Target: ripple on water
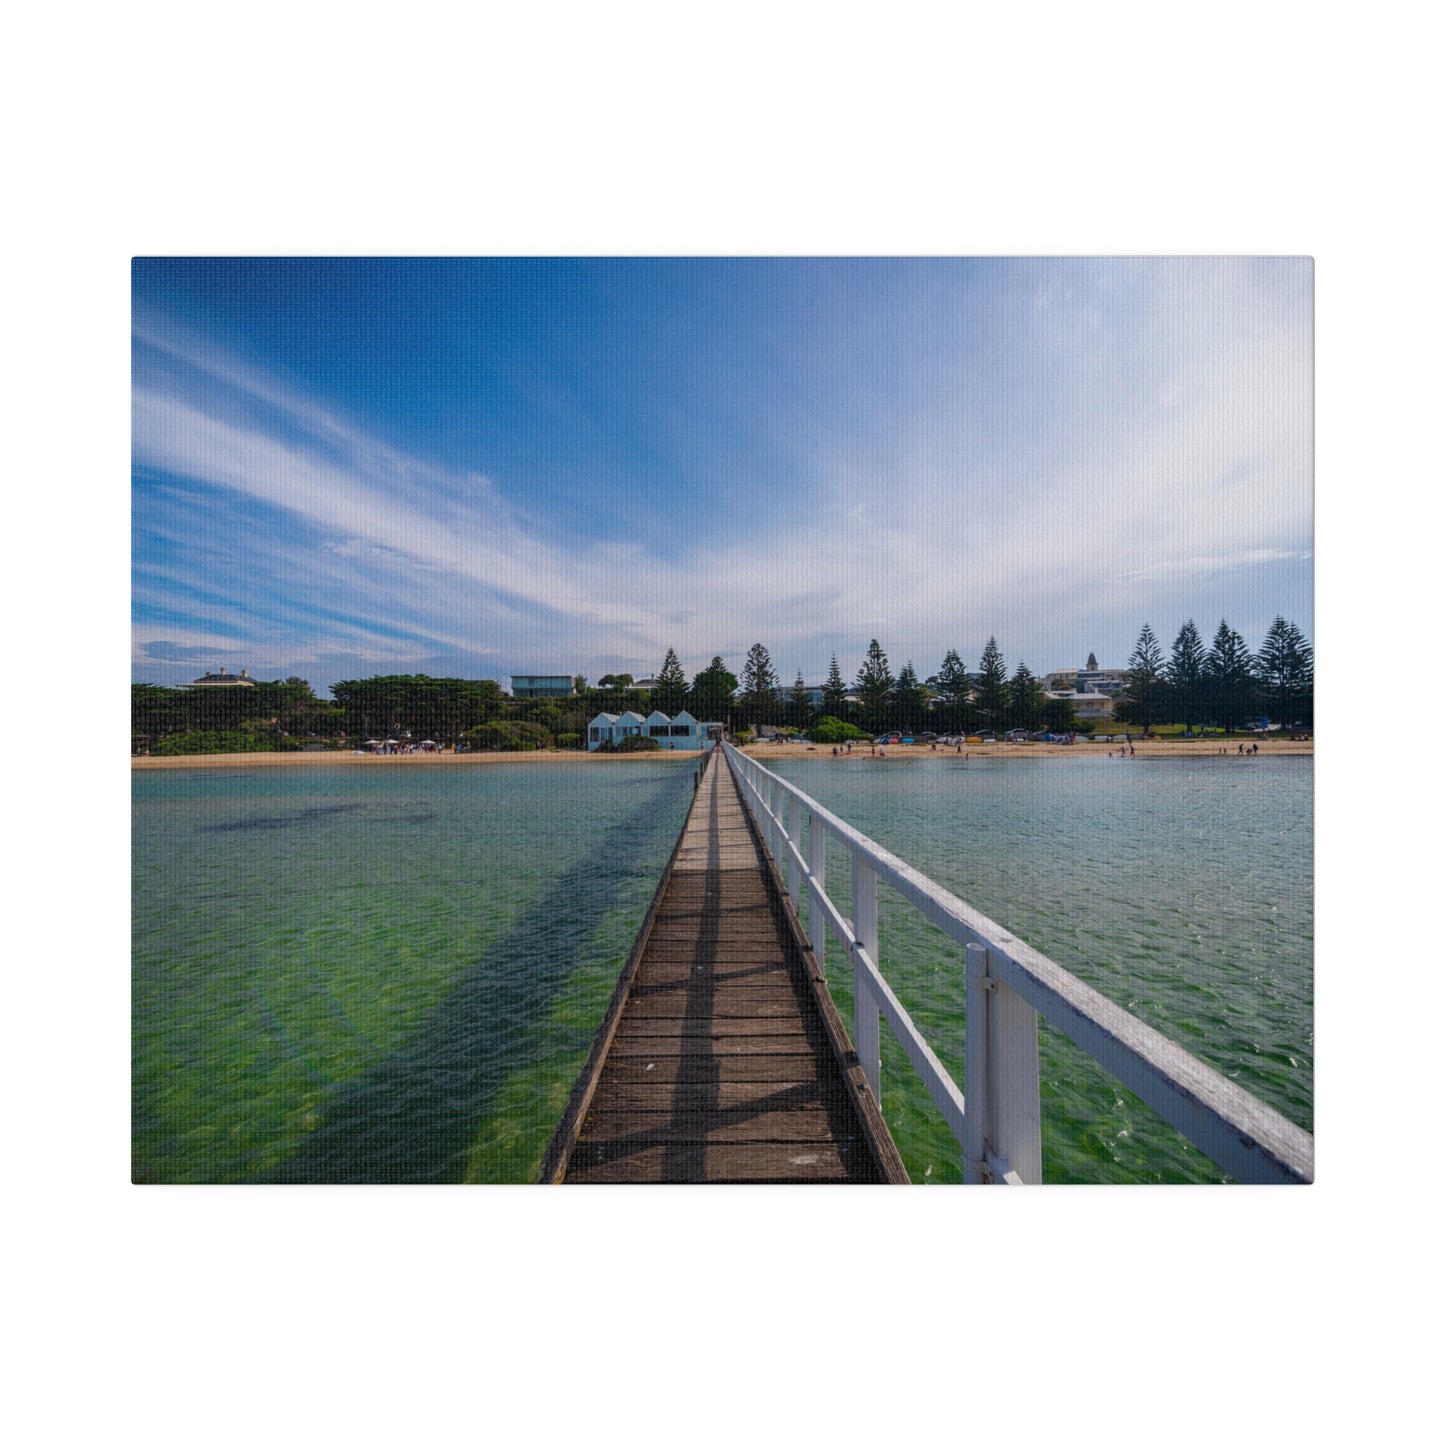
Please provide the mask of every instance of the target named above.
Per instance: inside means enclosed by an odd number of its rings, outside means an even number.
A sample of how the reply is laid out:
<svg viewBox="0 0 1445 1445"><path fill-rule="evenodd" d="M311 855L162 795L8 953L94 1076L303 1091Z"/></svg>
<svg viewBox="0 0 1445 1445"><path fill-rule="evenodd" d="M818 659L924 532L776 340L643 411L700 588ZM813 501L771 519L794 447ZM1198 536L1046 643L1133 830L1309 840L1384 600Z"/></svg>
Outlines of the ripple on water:
<svg viewBox="0 0 1445 1445"><path fill-rule="evenodd" d="M512 768L361 773L349 769L135 774L133 836L133 1169L137 1180L530 1178L567 1095L692 795L690 767L673 762L630 766L625 783L608 769ZM492 1118L505 1101L505 1128Z"/></svg>
<svg viewBox="0 0 1445 1445"><path fill-rule="evenodd" d="M783 761L775 769L855 826L1307 1129L1312 1127L1312 767L1302 759L1263 760L1247 774L1196 760L1125 769L1086 757L1043 762L879 770ZM1220 1171L1067 1040L1045 1026L1039 1031L1045 1178L1081 1182L1219 1180ZM962 968L939 969L941 936L880 889L880 946L885 974L941 1057L961 1082L961 1042L939 1048L941 1020L952 1019L959 1038L963 1014ZM948 1176L957 1147L899 1052L892 1069L885 1050L885 1109L913 1178ZM843 970L830 965L830 984L849 1018L852 994ZM847 896L847 855L829 849L828 870Z"/></svg>

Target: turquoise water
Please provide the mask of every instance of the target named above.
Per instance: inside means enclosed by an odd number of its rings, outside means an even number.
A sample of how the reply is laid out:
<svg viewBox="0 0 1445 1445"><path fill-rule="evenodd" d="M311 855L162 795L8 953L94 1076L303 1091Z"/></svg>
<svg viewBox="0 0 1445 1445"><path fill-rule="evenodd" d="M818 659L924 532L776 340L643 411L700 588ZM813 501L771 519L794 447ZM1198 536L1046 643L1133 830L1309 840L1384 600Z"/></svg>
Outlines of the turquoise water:
<svg viewBox="0 0 1445 1445"><path fill-rule="evenodd" d="M133 1177L139 1181L527 1181L533 1177L692 798L692 763L648 762L148 771L133 774ZM1112 760L1086 755L1077 759L896 763L787 759L777 769L863 831L1301 1124L1313 1128L1312 765L1308 759ZM1065 1039L1044 1027L1040 1039L1045 1178L1068 1182L1217 1181L1218 1170ZM943 1061L962 1082L963 954L880 889L880 950L886 975ZM883 1108L914 1180L956 1181L959 1151L884 1026ZM834 956L828 976L846 1019L852 1019L848 979ZM829 872L846 904L848 868L830 852Z"/></svg>
<svg viewBox="0 0 1445 1445"><path fill-rule="evenodd" d="M616 764L159 770L133 774L133 1177L137 1182L526 1181L534 1175L692 799L692 765L629 761Z"/></svg>
<svg viewBox="0 0 1445 1445"><path fill-rule="evenodd" d="M789 759L767 763L826 807L1308 1130L1313 1130L1313 767L1311 758L1112 759L1086 754L1077 758L871 762ZM1044 1174L1048 1182L1209 1181L1223 1177L1217 1168L1059 1033L1040 1025ZM880 886L880 956L886 977L955 1079L963 1082L963 953ZM913 1179L950 1182L960 1176L958 1149L884 1025L883 1108ZM851 980L835 957L827 974L846 1021L851 1021ZM830 844L827 875L848 898L846 853Z"/></svg>

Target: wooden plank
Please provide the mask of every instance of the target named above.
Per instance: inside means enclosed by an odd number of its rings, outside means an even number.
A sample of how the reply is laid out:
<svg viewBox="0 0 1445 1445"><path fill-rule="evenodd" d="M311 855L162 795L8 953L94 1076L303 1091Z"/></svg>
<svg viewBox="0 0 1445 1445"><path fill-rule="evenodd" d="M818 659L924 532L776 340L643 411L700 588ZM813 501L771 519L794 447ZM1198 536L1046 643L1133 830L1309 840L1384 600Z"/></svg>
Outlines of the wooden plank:
<svg viewBox="0 0 1445 1445"><path fill-rule="evenodd" d="M636 975L633 989L716 985L723 988L774 987L779 981L795 978L795 971L784 962L774 961L761 962L749 959L725 960L711 963L695 962L690 958L660 957L650 949Z"/></svg>
<svg viewBox="0 0 1445 1445"><path fill-rule="evenodd" d="M744 1109L641 1112L637 1111L593 1113L588 1116L585 1138L591 1143L624 1142L643 1145L661 1143L790 1143L804 1141L819 1143L862 1143L862 1132L850 1107L844 1100L838 1107L796 1105L763 1112Z"/></svg>
<svg viewBox="0 0 1445 1445"><path fill-rule="evenodd" d="M577 1146L568 1170L569 1183L815 1183L878 1182L867 1147L861 1143L829 1144L717 1144L631 1145L615 1143L592 1144L584 1141Z"/></svg>
<svg viewBox="0 0 1445 1445"><path fill-rule="evenodd" d="M751 968L719 976L713 971L693 967L674 978L656 978L649 974L649 981L643 983L641 969L633 983L633 996L639 1003L645 998L662 1004L669 1000L695 1007L705 1003L721 1006L735 1000L737 1004L755 1004L786 1000L799 1005L809 1000L799 989L795 972L786 968Z"/></svg>
<svg viewBox="0 0 1445 1445"><path fill-rule="evenodd" d="M684 1035L672 1037L634 1037L618 1033L613 1041L612 1054L619 1058L666 1058L682 1055L723 1057L758 1054L812 1056L818 1047L819 1036L799 1033L751 1036Z"/></svg>
<svg viewBox="0 0 1445 1445"><path fill-rule="evenodd" d="M790 1012L759 1015L735 1014L713 1017L706 1015L691 1017L685 1014L671 1013L641 1018L630 1012L615 1036L616 1040L662 1039L689 1036L725 1038L755 1035L794 1036L826 1040L826 1031L818 1020L802 1016L795 1007Z"/></svg>
<svg viewBox="0 0 1445 1445"><path fill-rule="evenodd" d="M644 1019L690 1019L697 1021L788 1019L796 1023L800 1020L800 999L792 989L782 989L753 985L746 988L710 991L673 989L651 992L642 996L634 995L629 1017L633 1021Z"/></svg>
<svg viewBox="0 0 1445 1445"><path fill-rule="evenodd" d="M607 1096L609 1108L621 1111L679 1113L692 1110L736 1110L746 1108L778 1109L831 1102L850 1103L847 1093L837 1084L815 1079L806 1081L660 1081L656 1083L612 1084ZM594 1118L600 1111L595 1107L590 1113Z"/></svg>
<svg viewBox="0 0 1445 1445"><path fill-rule="evenodd" d="M674 1055L641 1055L610 1057L602 1077L607 1088L615 1088L638 1082L693 1082L723 1085L746 1082L764 1082L778 1086L801 1085L810 1082L829 1082L841 1088L833 1061L827 1058L761 1054L722 1056Z"/></svg>
<svg viewBox="0 0 1445 1445"><path fill-rule="evenodd" d="M818 1021L800 1018L795 1011L791 1016L751 1017L729 1017L718 1019L693 1019L675 1016L639 1019L630 1014L615 1036L614 1042L626 1041L659 1043L666 1040L683 1039L793 1038L826 1043L827 1033Z"/></svg>
<svg viewBox="0 0 1445 1445"><path fill-rule="evenodd" d="M776 934L747 933L728 938L701 938L697 936L667 935L655 941L655 950L658 956L674 960L705 964L713 962L774 962L786 967L790 966L779 948Z"/></svg>

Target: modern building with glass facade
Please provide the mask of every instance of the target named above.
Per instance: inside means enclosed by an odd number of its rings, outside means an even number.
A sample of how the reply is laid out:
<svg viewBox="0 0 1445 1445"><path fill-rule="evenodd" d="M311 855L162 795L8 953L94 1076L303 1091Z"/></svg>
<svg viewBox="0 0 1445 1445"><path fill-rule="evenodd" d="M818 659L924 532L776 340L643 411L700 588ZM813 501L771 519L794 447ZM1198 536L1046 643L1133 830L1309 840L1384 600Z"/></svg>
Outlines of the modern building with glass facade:
<svg viewBox="0 0 1445 1445"><path fill-rule="evenodd" d="M569 676L547 675L515 675L510 678L511 694L514 698L567 698L573 695L573 678Z"/></svg>

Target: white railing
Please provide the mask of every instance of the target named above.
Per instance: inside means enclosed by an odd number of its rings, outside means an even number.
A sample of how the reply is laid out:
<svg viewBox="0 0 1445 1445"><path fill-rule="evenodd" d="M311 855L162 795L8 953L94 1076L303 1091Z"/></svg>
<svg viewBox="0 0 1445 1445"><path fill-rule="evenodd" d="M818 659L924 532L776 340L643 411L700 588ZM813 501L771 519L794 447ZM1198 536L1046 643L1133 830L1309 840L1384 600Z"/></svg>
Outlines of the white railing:
<svg viewBox="0 0 1445 1445"><path fill-rule="evenodd" d="M879 1020L884 1016L962 1149L965 1183L1042 1183L1037 1036L1040 1015L1071 1039L1234 1178L1242 1182L1312 1182L1312 1136L838 818L786 780L724 743L740 791L784 881L796 916L803 886L809 889L808 940L822 973L829 931L844 944L853 966L854 1044L875 1099L881 1098ZM880 879L966 952L964 1090L948 1074L887 983L879 967L877 886ZM831 835L851 857L853 918L845 918L826 892L825 841Z"/></svg>

